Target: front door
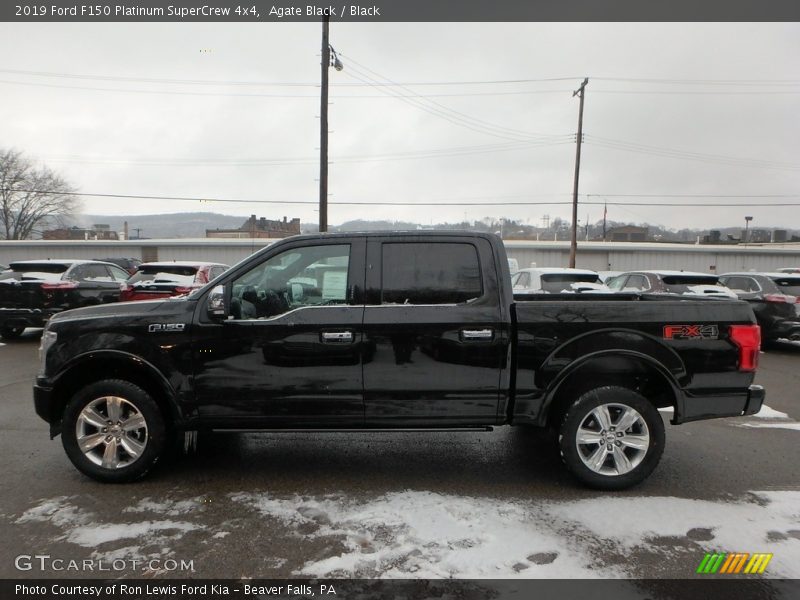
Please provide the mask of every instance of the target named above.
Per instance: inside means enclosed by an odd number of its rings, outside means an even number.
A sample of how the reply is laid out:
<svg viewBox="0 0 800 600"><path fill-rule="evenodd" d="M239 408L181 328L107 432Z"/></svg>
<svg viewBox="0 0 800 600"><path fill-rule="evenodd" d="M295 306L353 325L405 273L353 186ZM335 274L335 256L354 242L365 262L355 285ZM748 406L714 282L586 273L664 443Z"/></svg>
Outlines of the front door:
<svg viewBox="0 0 800 600"><path fill-rule="evenodd" d="M282 245L263 260L233 274L229 318L221 322L198 323L195 337L196 395L200 417L212 417L217 425L227 419L236 427L246 423L256 427L363 425L363 386L361 357L365 242L360 238L332 238L314 244L304 241Z"/></svg>

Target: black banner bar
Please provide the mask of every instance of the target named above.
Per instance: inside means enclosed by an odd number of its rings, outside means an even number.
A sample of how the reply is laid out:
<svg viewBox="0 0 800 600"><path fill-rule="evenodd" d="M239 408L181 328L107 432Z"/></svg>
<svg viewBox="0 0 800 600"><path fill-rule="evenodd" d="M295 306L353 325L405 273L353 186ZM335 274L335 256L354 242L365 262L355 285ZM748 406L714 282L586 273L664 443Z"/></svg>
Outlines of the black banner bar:
<svg viewBox="0 0 800 600"><path fill-rule="evenodd" d="M783 22L800 20L800 3L796 0L464 0L332 0L243 0L239 2L228 0L127 0L116 2L65 0L12 0L0 2L0 22L200 22L319 21L325 13L334 21L369 22L503 22L507 21L550 22Z"/></svg>
<svg viewBox="0 0 800 600"><path fill-rule="evenodd" d="M3 600L18 599L57 600L153 600L163 598L174 600L266 599L293 600L377 600L403 598L407 600L420 600L454 598L469 600L550 600L604 600L609 598L663 600L759 600L800 597L800 580L776 580L733 576L725 578L701 578L685 580L367 580L360 579L248 580L186 580L164 579L126 580L0 580L0 596Z"/></svg>

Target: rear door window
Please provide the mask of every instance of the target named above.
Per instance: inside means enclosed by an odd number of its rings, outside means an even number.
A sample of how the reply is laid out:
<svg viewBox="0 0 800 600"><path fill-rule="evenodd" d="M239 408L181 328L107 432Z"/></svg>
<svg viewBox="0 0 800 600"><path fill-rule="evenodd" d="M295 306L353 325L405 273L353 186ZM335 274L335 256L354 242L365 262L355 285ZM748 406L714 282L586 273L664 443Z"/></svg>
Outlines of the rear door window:
<svg viewBox="0 0 800 600"><path fill-rule="evenodd" d="M720 280L721 283L733 291L739 293L752 293L760 291L760 288L758 284L752 277L732 276Z"/></svg>
<svg viewBox="0 0 800 600"><path fill-rule="evenodd" d="M626 281L624 289L628 289L638 291L644 291L650 289L650 285L648 279L643 275L630 275Z"/></svg>
<svg viewBox="0 0 800 600"><path fill-rule="evenodd" d="M382 248L382 304L456 304L470 302L480 297L483 293L478 254L475 246L467 243L431 242L409 242L405 243L383 243Z"/></svg>

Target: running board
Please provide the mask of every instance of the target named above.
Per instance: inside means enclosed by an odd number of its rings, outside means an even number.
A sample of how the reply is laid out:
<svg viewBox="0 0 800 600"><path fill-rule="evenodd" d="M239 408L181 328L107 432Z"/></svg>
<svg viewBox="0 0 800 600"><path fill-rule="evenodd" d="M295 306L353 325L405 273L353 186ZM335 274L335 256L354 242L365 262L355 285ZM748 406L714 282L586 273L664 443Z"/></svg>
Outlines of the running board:
<svg viewBox="0 0 800 600"><path fill-rule="evenodd" d="M318 429L314 428L289 428L265 429L212 428L212 431L222 433L364 433L385 432L389 433L398 432L423 432L427 433L434 432L493 432L494 426L485 426L483 427L426 428L351 428L347 429L325 428Z"/></svg>

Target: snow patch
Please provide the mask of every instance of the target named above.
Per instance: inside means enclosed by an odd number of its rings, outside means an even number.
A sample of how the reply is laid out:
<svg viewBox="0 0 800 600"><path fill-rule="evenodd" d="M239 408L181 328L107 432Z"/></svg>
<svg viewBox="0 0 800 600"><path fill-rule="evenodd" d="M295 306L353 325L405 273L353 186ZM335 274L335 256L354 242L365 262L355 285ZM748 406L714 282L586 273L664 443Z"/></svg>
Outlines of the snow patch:
<svg viewBox="0 0 800 600"><path fill-rule="evenodd" d="M790 418L787 413L780 412L766 405L762 405L762 406L759 412L751 416L755 418L766 419L788 419Z"/></svg>
<svg viewBox="0 0 800 600"><path fill-rule="evenodd" d="M757 422L755 423L738 423L737 427L756 428L763 428L786 429L800 431L800 423L796 422Z"/></svg>
<svg viewBox="0 0 800 600"><path fill-rule="evenodd" d="M684 537L691 529L711 529L713 538L700 544L711 550L738 551L742 550L774 552L775 556L769 566L770 576L793 578L800 576L800 540L792 535L800 529L800 491L753 492L754 502L718 502L668 497L604 497L554 505L549 510L550 515L575 524L583 531L589 531L599 538L616 542L627 551L637 548L647 549L654 537Z"/></svg>
<svg viewBox="0 0 800 600"><path fill-rule="evenodd" d="M48 523L62 530L62 534L56 538L81 546L96 549L92 556L107 557L122 557L155 558L172 552L163 542L178 539L188 532L205 529L205 526L183 521L163 520L149 520L138 522L103 523L98 516L73 504L74 497L63 496L43 500L37 505L25 511L15 522L19 524L32 523ZM136 541L139 545L130 545L123 548L101 550L96 547L124 540ZM170 510L182 510L184 502L195 504L194 499L182 502L160 503L158 505L174 506ZM145 499L131 510L122 512L137 512L139 508L143 510L150 510L149 500ZM154 547L162 549L146 555L141 550L148 547Z"/></svg>
<svg viewBox="0 0 800 600"><path fill-rule="evenodd" d="M137 523L101 524L84 525L71 531L67 536L67 541L86 547L93 547L110 542L131 539L152 539L156 537L162 540L166 538L179 538L184 533L205 527L186 522L172 521L146 521ZM174 532L170 536L168 532Z"/></svg>
<svg viewBox="0 0 800 600"><path fill-rule="evenodd" d="M207 502L203 496L199 496L185 500L179 500L169 499L159 502L153 500L149 498L142 499L137 505L125 508L122 512L139 513L149 512L167 516L176 516L202 509Z"/></svg>
<svg viewBox="0 0 800 600"><path fill-rule="evenodd" d="M248 493L233 494L231 498L289 526L316 525L312 533L295 535L311 539L327 536L342 536L343 551L338 555L307 562L295 573L299 575L404 578L514 578L596 578L601 574L591 567L597 563L580 548L574 546L568 538L546 526L549 520L540 505L420 492L407 491L385 495L369 502L358 502L343 498L309 498L297 496L287 499ZM606 569L602 576L621 576L613 569Z"/></svg>

